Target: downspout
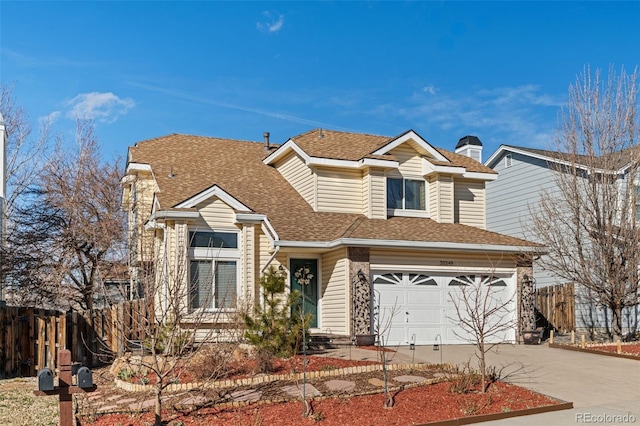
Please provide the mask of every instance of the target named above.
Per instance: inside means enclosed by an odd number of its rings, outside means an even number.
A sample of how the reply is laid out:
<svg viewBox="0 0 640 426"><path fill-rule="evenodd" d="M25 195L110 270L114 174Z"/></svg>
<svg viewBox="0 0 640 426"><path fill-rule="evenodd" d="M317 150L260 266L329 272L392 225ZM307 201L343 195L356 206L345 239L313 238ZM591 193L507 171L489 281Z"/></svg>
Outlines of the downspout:
<svg viewBox="0 0 640 426"><path fill-rule="evenodd" d="M274 238L275 231L269 226L269 224L264 220L261 227L263 232L266 234L270 241L270 245L275 249L273 254L270 257L266 263L261 269L261 275L268 267L278 254L281 248L280 246L275 245L277 233Z"/></svg>
<svg viewBox="0 0 640 426"><path fill-rule="evenodd" d="M261 270L261 274L264 273L264 272L277 255L279 252L281 247L280 246L276 246L274 252L267 262Z"/></svg>

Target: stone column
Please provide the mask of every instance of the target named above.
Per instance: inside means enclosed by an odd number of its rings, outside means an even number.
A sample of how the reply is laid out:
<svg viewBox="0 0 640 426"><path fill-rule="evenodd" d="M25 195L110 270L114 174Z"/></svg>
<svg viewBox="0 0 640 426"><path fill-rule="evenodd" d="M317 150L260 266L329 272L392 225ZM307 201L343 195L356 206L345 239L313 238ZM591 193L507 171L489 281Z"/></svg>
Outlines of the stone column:
<svg viewBox="0 0 640 426"><path fill-rule="evenodd" d="M351 308L352 336L359 335L368 335L372 333L371 324L371 293L372 289L371 285L370 266L370 252L369 248L355 247L348 247L349 273L349 277L351 296Z"/></svg>
<svg viewBox="0 0 640 426"><path fill-rule="evenodd" d="M535 330L536 326L535 303L535 289L533 275L532 259L523 256L517 260L517 288L518 316L517 339L519 343L522 343L522 333L525 331Z"/></svg>

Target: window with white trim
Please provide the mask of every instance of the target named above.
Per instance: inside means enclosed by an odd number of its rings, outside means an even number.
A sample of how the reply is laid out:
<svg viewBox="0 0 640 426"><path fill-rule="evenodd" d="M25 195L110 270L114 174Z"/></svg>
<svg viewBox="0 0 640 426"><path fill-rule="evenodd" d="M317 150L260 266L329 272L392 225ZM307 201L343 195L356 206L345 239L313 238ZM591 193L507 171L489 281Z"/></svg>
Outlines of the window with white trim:
<svg viewBox="0 0 640 426"><path fill-rule="evenodd" d="M201 309L206 310L231 310L237 308L239 266L240 252L238 248L238 232L202 231L189 231L189 306L192 311Z"/></svg>
<svg viewBox="0 0 640 426"><path fill-rule="evenodd" d="M415 210L426 211L426 186L424 180L416 180L401 178L393 178L389 177L387 180L387 209L392 210Z"/></svg>

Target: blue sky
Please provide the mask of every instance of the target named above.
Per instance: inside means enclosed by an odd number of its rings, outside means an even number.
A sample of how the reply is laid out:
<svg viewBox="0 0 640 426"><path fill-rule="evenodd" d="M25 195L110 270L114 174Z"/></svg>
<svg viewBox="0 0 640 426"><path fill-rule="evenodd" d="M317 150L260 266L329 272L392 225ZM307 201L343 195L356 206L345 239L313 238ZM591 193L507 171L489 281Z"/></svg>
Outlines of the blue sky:
<svg viewBox="0 0 640 426"><path fill-rule="evenodd" d="M98 2L0 2L0 79L4 85L14 85L14 96L28 111L34 123L48 116L54 119L57 132L70 132L76 116L93 117L106 155L124 155L128 145L172 132L261 141L263 131L270 131L272 142L285 142L288 138L317 127L392 136L414 129L432 144L452 151L458 139L470 133L483 140L485 160L502 143L542 148L550 147L556 126L558 110L566 101L568 87L586 65L606 70L610 65L631 71L640 63L640 2L151 2L104 1Z"/></svg>

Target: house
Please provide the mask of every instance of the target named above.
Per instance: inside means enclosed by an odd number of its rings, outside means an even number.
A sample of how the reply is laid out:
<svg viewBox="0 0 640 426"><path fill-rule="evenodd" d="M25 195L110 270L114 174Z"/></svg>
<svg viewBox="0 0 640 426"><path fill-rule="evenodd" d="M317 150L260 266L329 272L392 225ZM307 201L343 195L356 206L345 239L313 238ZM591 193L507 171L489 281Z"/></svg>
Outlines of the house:
<svg viewBox="0 0 640 426"><path fill-rule="evenodd" d="M532 213L539 206L542 193L552 194L559 190L554 174L564 165L573 163L577 164L577 170L589 170L589 157L571 157L563 152L535 149L518 146L502 145L485 161L485 165L499 173L499 179L487 183L487 228L493 231L533 241L537 240L532 224ZM607 309L595 306L588 301L586 289L578 287L576 291L575 312L577 330L593 330L607 329L612 315ZM630 150L622 151L615 158L604 156L597 160L596 169L605 169L618 178L620 191L624 190L624 182L628 177L633 158ZM536 287L540 288L563 283L563 279L540 267L540 263L535 263L532 268ZM623 311L623 330L627 331L637 330L639 307ZM640 205L636 204L635 219L640 221ZM635 193L640 195L640 182L635 182ZM640 197L636 195L635 202L640 204Z"/></svg>
<svg viewBox="0 0 640 426"><path fill-rule="evenodd" d="M265 132L263 143L177 134L142 141L129 148L123 196L130 220L132 280L154 261L156 268L182 269L181 286L191 289L183 301L193 310L232 312L243 300L260 303L259 278L270 264L287 274L291 288L300 288L294 276L301 267L309 268L314 278L304 289L308 309L314 314L312 332L348 337L372 333L374 313L384 318L390 344L433 344L439 337L443 343L465 343L452 301L461 287L471 284L491 287L499 299L510 301L508 320L522 328L534 313L517 302L532 273L531 257L526 255L536 244L486 230L486 183L496 179L497 173L473 159L483 147L475 137L462 138L456 153L434 147L413 130L391 137L315 129L274 146ZM520 334L515 326L500 338L516 342ZM140 242L154 240L153 248L145 248ZM161 296L155 309L161 309L166 302ZM156 277L156 283L161 295L163 283Z"/></svg>

